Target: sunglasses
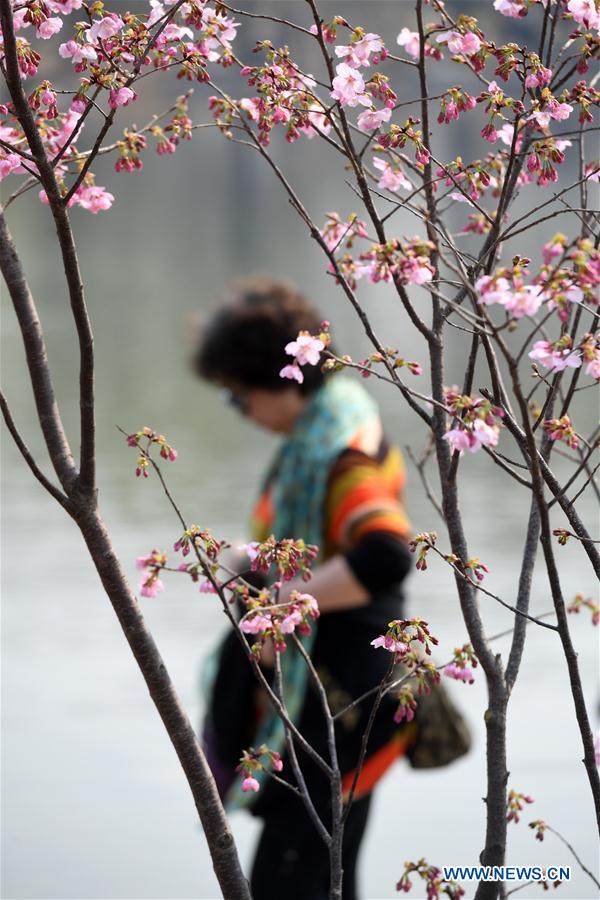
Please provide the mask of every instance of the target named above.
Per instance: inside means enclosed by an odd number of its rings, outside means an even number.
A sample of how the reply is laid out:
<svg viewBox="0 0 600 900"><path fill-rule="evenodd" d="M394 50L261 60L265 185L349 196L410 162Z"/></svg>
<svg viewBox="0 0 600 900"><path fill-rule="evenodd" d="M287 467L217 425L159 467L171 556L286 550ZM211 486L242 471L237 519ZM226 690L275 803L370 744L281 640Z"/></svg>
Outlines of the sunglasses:
<svg viewBox="0 0 600 900"><path fill-rule="evenodd" d="M233 408L242 415L247 415L249 410L249 396L247 392L239 393L227 388L223 388L221 391L221 396L224 402Z"/></svg>

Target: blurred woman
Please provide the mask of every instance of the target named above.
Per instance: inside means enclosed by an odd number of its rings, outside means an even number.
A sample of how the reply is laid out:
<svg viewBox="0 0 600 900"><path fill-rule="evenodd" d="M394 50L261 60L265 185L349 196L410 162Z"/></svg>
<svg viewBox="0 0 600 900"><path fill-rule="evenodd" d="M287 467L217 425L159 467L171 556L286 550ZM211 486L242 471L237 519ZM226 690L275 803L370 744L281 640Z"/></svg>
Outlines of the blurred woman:
<svg viewBox="0 0 600 900"><path fill-rule="evenodd" d="M322 318L301 294L285 283L262 278L237 283L204 331L194 359L197 373L222 387L226 399L240 414L284 438L262 484L253 515L252 540L300 538L320 548L310 584L292 581L282 585L279 602L285 602L295 588L315 595L321 614L306 644L335 714L382 680L390 665L390 654L372 647L369 642L404 614L401 584L412 564L407 545L408 525L401 499L405 471L399 451L386 441L376 405L359 380L344 374L324 375L319 366L305 366L303 383L283 379L279 373L291 361L284 348L302 331L318 335ZM263 743L282 752L286 777L294 781L284 750L282 725L262 695L237 637L231 633L218 651L205 730L208 756L227 807L245 806L264 821L250 880L255 900L326 900L329 882L329 855L300 799L270 778L257 794L242 794L233 773L244 749ZM356 899L356 863L367 820L373 786L392 762L404 753L414 738L414 723L398 725L393 720L395 705L388 694L376 718L345 830L343 849L343 900ZM326 760L328 756L324 716L302 660L290 645L283 656L286 705L302 734ZM345 795L351 788L373 699L345 712L336 722L336 742ZM326 776L299 748L298 757L313 802L326 827L330 826L330 791ZM268 674L270 661L266 647L262 664Z"/></svg>

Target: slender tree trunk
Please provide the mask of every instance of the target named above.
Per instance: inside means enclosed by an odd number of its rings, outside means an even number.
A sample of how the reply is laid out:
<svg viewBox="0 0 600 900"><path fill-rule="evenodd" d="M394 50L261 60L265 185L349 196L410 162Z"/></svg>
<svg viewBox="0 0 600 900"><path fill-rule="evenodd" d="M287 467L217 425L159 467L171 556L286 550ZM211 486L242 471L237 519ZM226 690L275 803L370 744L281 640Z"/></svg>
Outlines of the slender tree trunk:
<svg viewBox="0 0 600 900"><path fill-rule="evenodd" d="M80 529L106 592L141 671L151 696L175 749L191 790L207 841L215 872L225 900L251 900L249 886L241 868L235 843L208 764L194 731L177 695L155 642L147 627L137 602L129 587L105 526L97 509L91 504L85 503L73 512L73 517Z"/></svg>

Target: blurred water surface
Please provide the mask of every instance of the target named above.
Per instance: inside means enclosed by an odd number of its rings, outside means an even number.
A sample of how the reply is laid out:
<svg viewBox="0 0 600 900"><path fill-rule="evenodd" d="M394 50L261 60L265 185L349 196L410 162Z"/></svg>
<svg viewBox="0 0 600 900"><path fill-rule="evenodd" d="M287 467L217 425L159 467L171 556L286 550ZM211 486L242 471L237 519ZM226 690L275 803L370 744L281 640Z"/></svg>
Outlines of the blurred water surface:
<svg viewBox="0 0 600 900"><path fill-rule="evenodd" d="M217 898L218 890L186 782L75 527L34 481L3 430L2 777L2 896L6 898ZM97 181L117 194L113 209L96 217L76 208L73 215L97 351L98 456L101 505L118 551L134 583L134 558L156 546L168 550L178 529L154 477L142 482L133 476L135 458L114 426L131 430L148 423L166 433L181 455L167 474L186 517L233 541L243 538L256 486L277 441L224 410L216 392L194 380L185 363L193 313L208 311L230 275L263 271L300 283L334 325L338 347L359 357L368 354L367 342L272 174L260 159L207 128L167 160L147 152L142 175L114 175L106 158L96 165ZM526 823L541 817L563 832L591 868L598 863L593 812L562 652L554 634L532 626L509 710L509 785L537 798L517 826L510 825L509 864L573 864L567 850L550 835L540 845ZM405 860L424 856L433 864L474 864L481 849L484 823L484 687L481 675L474 687L449 685L476 732L474 752L449 770L416 773L398 764L381 785L363 854L362 883L366 900L392 897ZM67 431L77 446L77 352L49 212L31 193L8 211L46 331L50 358ZM528 499L482 457L462 461L461 498L471 550L490 566L489 588L514 601ZM200 721L199 667L225 625L215 600L173 580L159 599L142 601L143 610L192 721ZM345 215L358 207L331 155L312 141L287 146L276 137L272 149L317 222L332 208ZM435 560L426 573L411 576L408 613L425 616L441 640L440 659L468 640L448 572ZM16 322L3 294L3 382L15 417L35 453L42 450ZM426 362L426 353L387 287L365 285L360 294L379 334L410 358ZM391 439L419 450L425 439L421 428L391 387L374 385ZM598 647L586 615L571 622L590 711L597 726ZM572 543L558 551L566 597L596 590L583 552ZM410 19L409 4L369 3L369 29L394 37ZM411 467L406 500L415 530L443 530ZM134 109L138 124L165 107L179 86L159 78ZM463 122L444 131L440 153L482 153L474 128ZM258 823L237 813L232 823L244 862L250 859ZM484 596L480 603L490 635L512 626L511 614ZM469 336L454 332L446 382L461 379ZM574 870L573 881L560 887L560 895L569 900L596 896L592 883ZM288 37L249 20L239 47L247 49L268 32L279 44ZM534 584L531 609L539 614L552 606L542 571ZM354 21L365 10L355 3L323 3L324 15L345 14ZM301 4L272 2L268 12L305 21ZM556 227L511 249L534 256ZM395 217L399 234L416 234L421 224L402 212ZM414 75L401 71L400 92L415 97ZM443 67L432 67L432 91L444 90ZM590 522L595 512L591 494L583 494L581 512ZM594 402L583 392L579 415L594 418ZM534 885L519 892L522 898L538 898L541 888ZM495 18L506 39L516 22ZM242 93L230 70L224 80L237 95ZM307 51L305 67L317 72L318 60ZM496 643L504 657L510 645L505 637Z"/></svg>

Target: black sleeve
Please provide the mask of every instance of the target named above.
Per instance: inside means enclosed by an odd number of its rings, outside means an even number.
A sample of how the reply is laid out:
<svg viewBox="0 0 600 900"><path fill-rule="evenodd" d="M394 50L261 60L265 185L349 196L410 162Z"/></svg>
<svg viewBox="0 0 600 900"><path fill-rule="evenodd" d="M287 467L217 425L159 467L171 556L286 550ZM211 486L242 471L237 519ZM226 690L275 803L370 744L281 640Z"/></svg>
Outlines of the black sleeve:
<svg viewBox="0 0 600 900"><path fill-rule="evenodd" d="M365 535L357 544L344 555L350 568L357 579L371 594L396 586L403 580L412 567L412 555L406 543L393 534L383 531L375 531Z"/></svg>

